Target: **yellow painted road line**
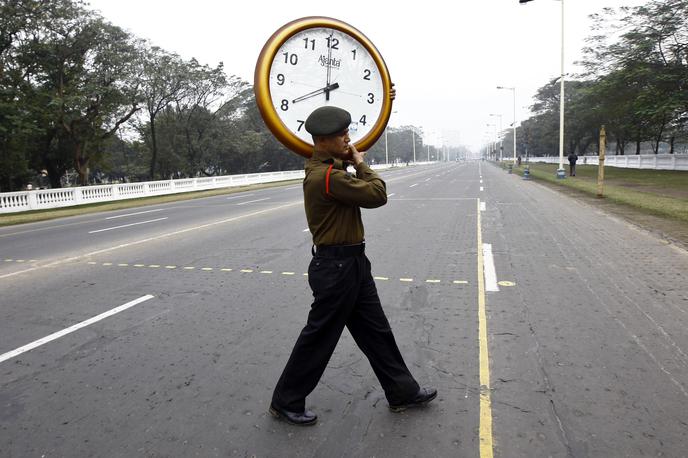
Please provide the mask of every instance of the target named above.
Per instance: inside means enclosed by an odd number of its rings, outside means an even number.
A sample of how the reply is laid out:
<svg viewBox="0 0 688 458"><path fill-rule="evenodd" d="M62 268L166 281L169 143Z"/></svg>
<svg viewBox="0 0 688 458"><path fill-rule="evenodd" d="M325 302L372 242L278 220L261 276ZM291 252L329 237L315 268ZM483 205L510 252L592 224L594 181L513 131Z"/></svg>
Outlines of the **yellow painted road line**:
<svg viewBox="0 0 688 458"><path fill-rule="evenodd" d="M477 198L477 249L478 257L477 261L478 289L479 346L479 372L480 394L480 415L479 428L480 458L493 458L493 453L492 422L491 407L490 379L489 364L489 353L488 349L485 298L484 266L483 262L480 205L480 200Z"/></svg>

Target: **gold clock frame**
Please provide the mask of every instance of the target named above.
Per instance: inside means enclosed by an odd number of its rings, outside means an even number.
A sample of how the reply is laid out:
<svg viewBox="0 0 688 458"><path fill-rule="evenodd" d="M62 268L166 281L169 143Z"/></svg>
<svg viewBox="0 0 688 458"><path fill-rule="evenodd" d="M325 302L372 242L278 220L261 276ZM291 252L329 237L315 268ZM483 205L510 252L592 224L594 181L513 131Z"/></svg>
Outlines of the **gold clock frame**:
<svg viewBox="0 0 688 458"><path fill-rule="evenodd" d="M380 115L370 132L354 144L358 150L364 151L371 147L383 133L391 115L392 103L390 96L392 85L390 75L384 60L375 46L364 34L352 26L344 22L333 18L318 16L313 16L297 19L288 23L277 30L265 44L259 56L254 73L254 89L256 100L260 113L269 129L278 140L288 148L298 154L307 158L311 157L313 150L313 145L302 140L291 132L283 123L272 103L269 81L272 63L281 46L294 35L308 29L315 28L331 28L350 35L363 45L373 59L381 75L384 96Z"/></svg>

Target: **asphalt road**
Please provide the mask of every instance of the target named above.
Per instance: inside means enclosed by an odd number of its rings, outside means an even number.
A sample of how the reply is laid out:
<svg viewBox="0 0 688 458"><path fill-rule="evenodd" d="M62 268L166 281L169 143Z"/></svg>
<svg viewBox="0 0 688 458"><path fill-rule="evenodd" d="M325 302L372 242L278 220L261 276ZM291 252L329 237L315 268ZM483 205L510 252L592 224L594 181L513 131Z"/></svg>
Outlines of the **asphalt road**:
<svg viewBox="0 0 688 458"><path fill-rule="evenodd" d="M321 417L316 427L298 428L276 421L266 413L271 392L306 317L311 299L306 276L311 244L298 185L10 227L0 228L0 457L55 456L174 456L341 457L480 456L487 443L498 457L548 457L685 456L688 445L688 254L611 216L482 162L397 170L384 173L390 200L384 208L364 211L367 247L380 295L406 362L420 383L438 387L440 395L427 408L392 414L367 362L346 331L323 378L306 403ZM479 303L485 297L489 364L481 365ZM488 417L481 399L481 376L490 375ZM485 292L478 280L479 261L486 263ZM56 337L28 351L25 346L49 336ZM488 437L483 434L490 415L492 428Z"/></svg>

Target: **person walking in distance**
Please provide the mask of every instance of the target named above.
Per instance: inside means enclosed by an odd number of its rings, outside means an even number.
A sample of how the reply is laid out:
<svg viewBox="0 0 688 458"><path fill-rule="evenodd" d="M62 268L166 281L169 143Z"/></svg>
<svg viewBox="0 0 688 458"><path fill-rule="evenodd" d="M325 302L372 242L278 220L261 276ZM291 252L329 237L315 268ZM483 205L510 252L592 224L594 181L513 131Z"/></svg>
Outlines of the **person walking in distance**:
<svg viewBox="0 0 688 458"><path fill-rule="evenodd" d="M365 254L364 231L360 208L377 208L387 203L386 183L364 162L365 152L359 152L350 142L348 131L352 116L346 111L333 105L317 108L307 119L304 127L313 136L314 150L311 158L306 161L303 186L306 215L313 239L312 258L308 271L308 281L314 297L307 321L297 340L287 363L275 387L269 411L273 416L294 425L314 425L318 415L305 408L305 399L316 387L345 327L349 330L356 343L366 356L383 388L391 410L396 412L426 404L438 396L435 388L421 388L406 366L380 302L371 272L371 265ZM355 178L346 172L346 168L351 163L356 171Z"/></svg>
<svg viewBox="0 0 688 458"><path fill-rule="evenodd" d="M570 176L575 176L576 174L576 164L578 157L574 152L572 152L568 155L568 159L570 167Z"/></svg>

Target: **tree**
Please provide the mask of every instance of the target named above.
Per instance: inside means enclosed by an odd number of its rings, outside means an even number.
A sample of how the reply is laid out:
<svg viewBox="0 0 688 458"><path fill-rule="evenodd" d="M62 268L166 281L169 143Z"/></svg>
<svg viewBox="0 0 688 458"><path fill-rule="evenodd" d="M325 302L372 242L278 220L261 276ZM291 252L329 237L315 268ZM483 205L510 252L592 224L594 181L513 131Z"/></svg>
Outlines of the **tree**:
<svg viewBox="0 0 688 458"><path fill-rule="evenodd" d="M150 129L149 137L151 148L151 156L149 170L149 179L154 180L158 158L158 138L156 128L156 117L165 109L183 96L183 92L187 87L187 81L189 77L189 67L178 55L168 53L157 47L150 47L140 50L143 57L143 77L141 91L148 117L147 121Z"/></svg>

